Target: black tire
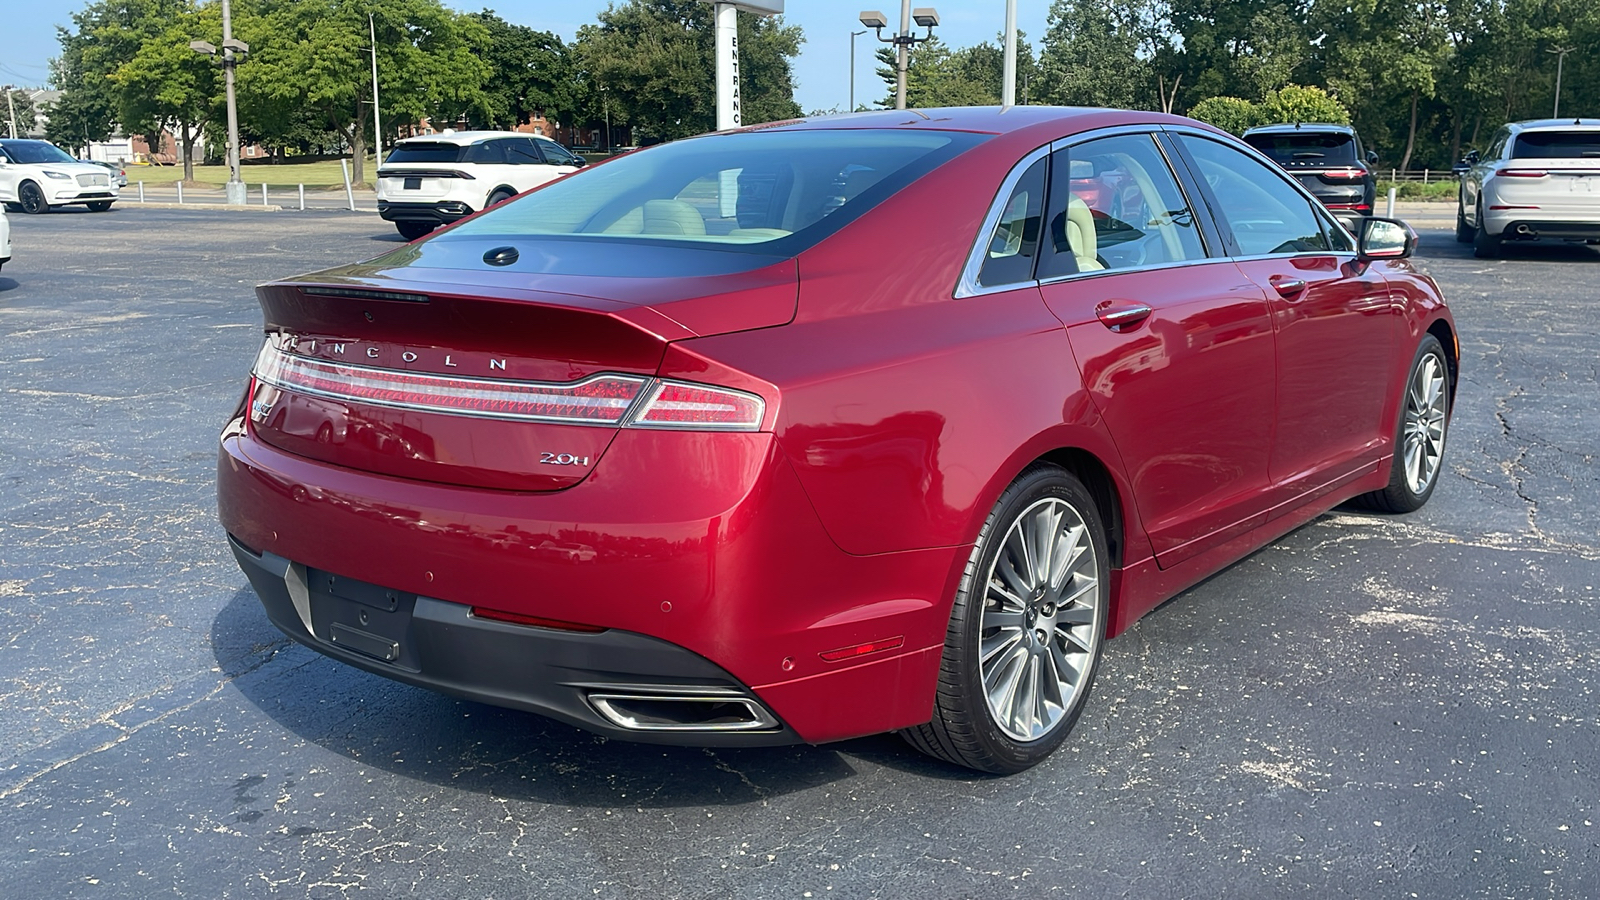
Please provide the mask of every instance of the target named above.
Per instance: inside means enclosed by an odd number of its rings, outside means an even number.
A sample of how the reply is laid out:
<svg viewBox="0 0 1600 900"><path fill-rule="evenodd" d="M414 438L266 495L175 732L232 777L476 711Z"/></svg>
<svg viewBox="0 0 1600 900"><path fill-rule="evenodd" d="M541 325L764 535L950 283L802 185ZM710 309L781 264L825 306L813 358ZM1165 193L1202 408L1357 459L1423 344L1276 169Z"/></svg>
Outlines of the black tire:
<svg viewBox="0 0 1600 900"><path fill-rule="evenodd" d="M1500 257L1502 240L1499 236L1490 236L1486 230L1486 224L1481 203L1477 206L1477 221L1473 239L1474 256L1481 259L1493 259Z"/></svg>
<svg viewBox="0 0 1600 900"><path fill-rule="evenodd" d="M112 207L113 201L96 201L87 204L88 209L93 212L102 212L109 211Z"/></svg>
<svg viewBox="0 0 1600 900"><path fill-rule="evenodd" d="M1064 741L1086 704L1101 654L1109 609L1109 558L1104 526L1092 496L1077 478L1057 466L1037 463L1025 470L1000 498L982 528L953 603L931 722L900 732L906 741L925 754L965 767L996 774L1018 773L1044 760ZM1061 510L1069 506L1084 528L1070 537L1093 553L1092 561L1075 554L1070 575L1052 595L1047 587L1034 592L1018 609L1015 639L1007 639L1001 627L989 634L991 657L1000 660L996 680L1001 682L1013 663L1025 672L1032 661L1045 666L1045 656L1063 659L1068 652L1076 657L1077 680L1069 697L1059 697L1057 717L1036 736L1021 740L997 720L985 691L982 655L985 611L996 617L1008 614L990 601L1015 582L1004 578L1000 556L1007 552L1006 566L1015 556L1006 543L1014 528L1023 528L1024 513L1037 516L1039 510ZM1053 534L1072 519L1065 517L1043 531ZM1070 642L1057 629L1064 627L1075 635ZM1068 600L1067 591L1084 591L1084 596ZM1036 642L1049 628L1048 645ZM1087 580L1091 568L1095 579L1091 589ZM1065 614L1069 623L1054 618ZM1058 692L1070 686L1057 683Z"/></svg>
<svg viewBox="0 0 1600 900"><path fill-rule="evenodd" d="M486 208L494 205L512 197L515 196L515 193L504 189L498 189L490 195L486 204Z"/></svg>
<svg viewBox="0 0 1600 900"><path fill-rule="evenodd" d="M413 221L400 221L395 223L397 231L408 241L423 237L431 233L436 227L433 223Z"/></svg>
<svg viewBox="0 0 1600 900"><path fill-rule="evenodd" d="M1457 241L1461 243L1470 243L1474 241L1475 235L1475 228L1469 224L1465 218L1463 201L1458 197L1458 206L1455 236Z"/></svg>
<svg viewBox="0 0 1600 900"><path fill-rule="evenodd" d="M23 212L29 214L40 214L48 211L48 206L41 188L31 181L22 183L18 189L18 204Z"/></svg>
<svg viewBox="0 0 1600 900"><path fill-rule="evenodd" d="M1437 337L1425 335L1419 346L1402 389L1398 419L1396 426L1389 484L1386 488L1354 498L1352 505L1381 512L1402 513L1414 511L1425 505L1438 484L1447 436L1453 385L1451 371L1443 348ZM1430 359L1443 380L1441 387L1436 458L1426 482L1418 489L1408 471L1413 435L1409 434L1415 400L1412 388Z"/></svg>

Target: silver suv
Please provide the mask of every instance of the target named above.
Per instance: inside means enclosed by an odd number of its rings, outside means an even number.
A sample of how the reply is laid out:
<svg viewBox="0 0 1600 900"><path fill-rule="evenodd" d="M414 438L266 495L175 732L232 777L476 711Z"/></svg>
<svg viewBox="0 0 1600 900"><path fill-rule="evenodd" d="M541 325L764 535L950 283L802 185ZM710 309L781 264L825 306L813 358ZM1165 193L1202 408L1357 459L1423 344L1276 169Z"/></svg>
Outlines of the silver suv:
<svg viewBox="0 0 1600 900"><path fill-rule="evenodd" d="M1458 169L1461 175L1456 235L1459 242L1472 242L1477 257L1492 258L1499 254L1502 242L1554 239L1600 243L1600 119L1549 119L1510 123L1497 131L1486 152L1471 151Z"/></svg>
<svg viewBox="0 0 1600 900"><path fill-rule="evenodd" d="M393 222L402 236L413 240L437 228L585 166L585 161L555 141L545 137L512 132L483 131L447 132L398 141L378 170L377 198L380 217Z"/></svg>

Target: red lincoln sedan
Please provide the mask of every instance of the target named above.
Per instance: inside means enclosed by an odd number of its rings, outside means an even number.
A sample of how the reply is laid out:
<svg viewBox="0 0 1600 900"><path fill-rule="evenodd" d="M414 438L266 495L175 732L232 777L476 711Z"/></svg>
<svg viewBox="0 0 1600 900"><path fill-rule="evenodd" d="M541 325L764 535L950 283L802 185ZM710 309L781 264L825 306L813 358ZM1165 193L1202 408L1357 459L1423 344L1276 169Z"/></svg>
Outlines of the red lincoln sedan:
<svg viewBox="0 0 1600 900"><path fill-rule="evenodd" d="M221 434L218 503L233 551L278 628L322 653L396 680L546 715L616 738L711 745L819 743L897 729L917 748L960 765L1006 774L1038 763L1062 742L1085 706L1103 645L1161 601L1347 499L1402 513L1421 506L1435 489L1460 359L1454 325L1436 286L1408 263L1416 235L1400 222L1370 218L1354 237L1273 163L1234 138L1191 120L1151 113L1022 107L878 112L762 126L654 146L579 172L372 260L260 286L266 335L240 408ZM1074 172L1116 172L1135 205L1078 197Z"/></svg>

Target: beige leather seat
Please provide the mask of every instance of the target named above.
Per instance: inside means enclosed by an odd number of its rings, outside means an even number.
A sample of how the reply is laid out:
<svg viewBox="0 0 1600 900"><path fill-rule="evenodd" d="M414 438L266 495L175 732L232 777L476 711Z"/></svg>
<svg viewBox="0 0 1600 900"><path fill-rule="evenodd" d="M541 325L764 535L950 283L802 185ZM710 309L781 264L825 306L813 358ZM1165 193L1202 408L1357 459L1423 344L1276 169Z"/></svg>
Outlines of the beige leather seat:
<svg viewBox="0 0 1600 900"><path fill-rule="evenodd" d="M692 205L684 201L672 199L649 200L643 205L627 212L603 231L609 234L641 234L663 236L704 236L706 232L704 219Z"/></svg>
<svg viewBox="0 0 1600 900"><path fill-rule="evenodd" d="M1069 197L1065 233L1079 272L1104 270L1105 266L1098 261L1097 240L1092 211L1088 205L1075 194Z"/></svg>

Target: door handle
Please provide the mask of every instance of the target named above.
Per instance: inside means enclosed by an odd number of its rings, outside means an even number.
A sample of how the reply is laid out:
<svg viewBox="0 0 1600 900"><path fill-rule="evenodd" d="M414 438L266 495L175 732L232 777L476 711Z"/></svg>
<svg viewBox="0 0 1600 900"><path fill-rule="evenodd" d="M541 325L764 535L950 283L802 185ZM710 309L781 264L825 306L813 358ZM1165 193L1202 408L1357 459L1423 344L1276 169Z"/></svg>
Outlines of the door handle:
<svg viewBox="0 0 1600 900"><path fill-rule="evenodd" d="M1096 307L1097 318L1111 330L1119 333L1133 328L1150 316L1154 310L1146 304L1125 300L1111 300L1103 302Z"/></svg>
<svg viewBox="0 0 1600 900"><path fill-rule="evenodd" d="M1307 285L1305 281L1301 279L1283 279L1273 278L1272 285L1279 295L1289 297L1298 294L1304 290Z"/></svg>

